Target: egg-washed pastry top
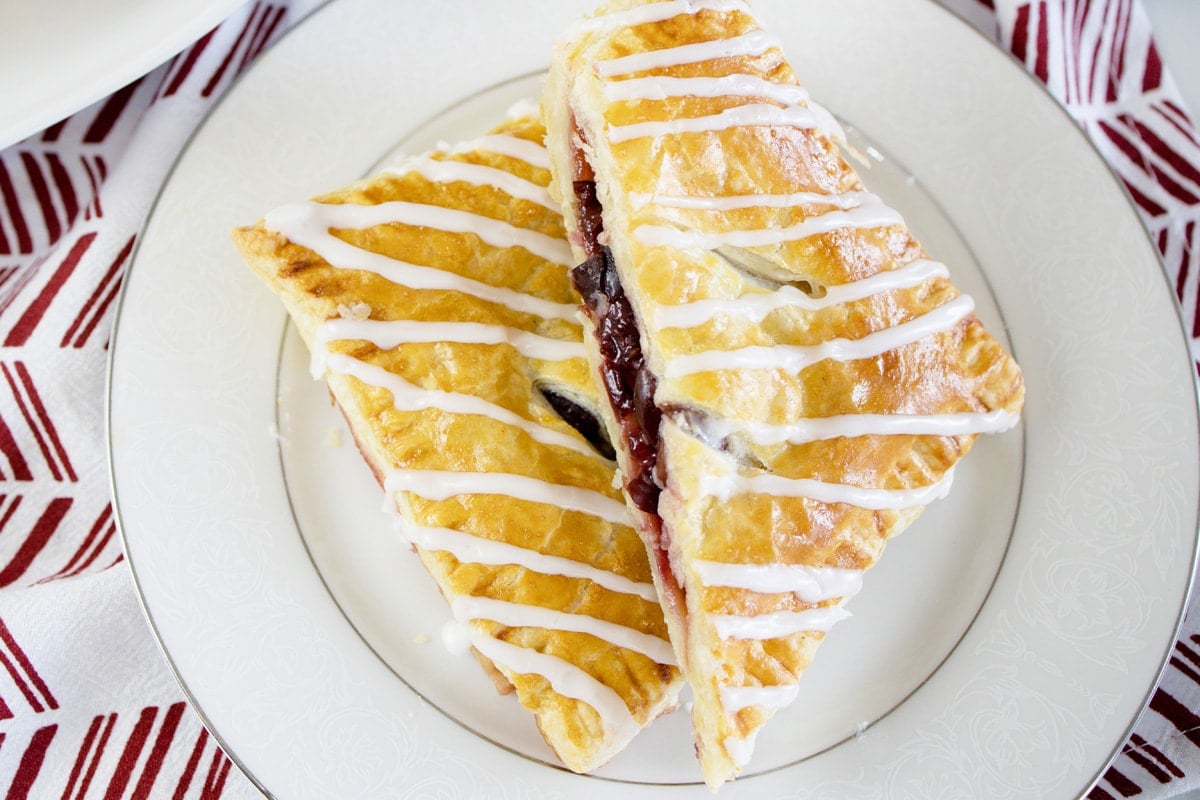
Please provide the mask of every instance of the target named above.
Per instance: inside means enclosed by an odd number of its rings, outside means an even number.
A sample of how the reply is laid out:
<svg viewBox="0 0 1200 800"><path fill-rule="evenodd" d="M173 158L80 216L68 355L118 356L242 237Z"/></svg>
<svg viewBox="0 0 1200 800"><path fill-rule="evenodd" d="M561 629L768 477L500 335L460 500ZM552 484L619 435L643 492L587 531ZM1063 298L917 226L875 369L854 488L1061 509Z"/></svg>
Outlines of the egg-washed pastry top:
<svg viewBox="0 0 1200 800"><path fill-rule="evenodd" d="M596 414L601 397L588 371L576 312L579 300L567 277L571 260L557 204L547 195L548 161L540 122L525 116L509 121L473 142L405 161L378 177L316 199L276 208L255 225L233 232L246 263L281 297L312 353L315 375L324 377L365 458L393 502L400 532L407 536L461 624L465 623L474 652L502 691L514 689L521 703L532 712L546 741L566 766L578 772L595 769L626 745L641 728L676 704L681 682L643 548L614 484L614 464Z"/></svg>
<svg viewBox="0 0 1200 800"><path fill-rule="evenodd" d="M946 266L928 257L896 212L867 190L834 143L841 132L830 114L809 101L780 48L741 0L613 0L570 30L557 46L542 102L554 179L578 265L571 274L585 301L590 358L610 400L606 419L617 450L627 497L649 550L678 658L695 694L693 719L702 771L714 789L746 765L759 726L795 698L799 676L886 543L950 488L954 466L980 433L1005 430L1017 423L1024 388L1018 366L975 317L972 299L956 290Z"/></svg>

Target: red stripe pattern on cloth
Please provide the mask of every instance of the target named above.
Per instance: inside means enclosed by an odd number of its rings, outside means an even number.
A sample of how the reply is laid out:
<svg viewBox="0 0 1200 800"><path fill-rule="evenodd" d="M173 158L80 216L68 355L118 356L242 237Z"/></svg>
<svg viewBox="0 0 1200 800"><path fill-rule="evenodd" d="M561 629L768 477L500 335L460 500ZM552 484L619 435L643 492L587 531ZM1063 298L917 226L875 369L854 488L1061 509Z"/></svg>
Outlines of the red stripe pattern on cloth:
<svg viewBox="0 0 1200 800"><path fill-rule="evenodd" d="M1002 40L1029 71L1041 79L1077 121L1128 190L1161 255L1190 333L1193 357L1200 357L1200 135L1160 57L1145 10L1138 0L994 0ZM1144 793L1173 794L1200 784L1200 774L1187 774L1200 760L1200 639L1191 634L1176 644L1163 677L1134 733L1089 794L1090 800L1136 796ZM1193 612L1184 628L1195 629L1197 617Z"/></svg>
<svg viewBox="0 0 1200 800"><path fill-rule="evenodd" d="M1068 109L1127 187L1161 253L1190 326L1194 354L1200 351L1200 224L1200 135L1159 55L1143 6L1133 0L1040 0L1036 2L996 2L1002 22L1001 36L1012 51Z"/></svg>
<svg viewBox="0 0 1200 800"><path fill-rule="evenodd" d="M262 51L318 0L256 0L158 68L118 89L105 99L0 152L0 797L124 800L258 798L259 792L237 771L188 706L160 656L138 608L128 573L115 567L124 561L108 486L103 420L104 374L116 300L145 216L173 161L205 113ZM48 617L29 612L34 597L57 610Z"/></svg>

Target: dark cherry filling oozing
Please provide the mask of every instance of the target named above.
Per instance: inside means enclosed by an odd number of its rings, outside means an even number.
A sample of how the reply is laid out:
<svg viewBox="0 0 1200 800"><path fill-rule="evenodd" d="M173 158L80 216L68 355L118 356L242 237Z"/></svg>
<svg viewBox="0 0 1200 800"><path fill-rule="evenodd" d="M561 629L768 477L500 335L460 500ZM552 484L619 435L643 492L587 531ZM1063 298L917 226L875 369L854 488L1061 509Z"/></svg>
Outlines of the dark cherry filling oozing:
<svg viewBox="0 0 1200 800"><path fill-rule="evenodd" d="M573 147L571 157L578 229L588 259L571 270L571 278L595 327L601 359L601 375L612 409L628 446L631 462L624 483L630 499L641 511L656 516L661 484L655 478L658 449L658 432L661 415L654 403L655 378L646 368L633 309L621 285L610 249L604 243L603 209L597 194L593 170L581 147ZM578 141L582 135L576 126L571 141Z"/></svg>
<svg viewBox="0 0 1200 800"><path fill-rule="evenodd" d="M653 400L657 381L645 364L636 317L621 284L611 252L606 243L601 202L598 197L593 170L582 148L574 144L582 139L582 132L573 124L571 157L578 228L583 248L588 258L571 271L571 278L595 329L601 359L600 371L604 388L630 454L623 485L632 503L644 514L641 526L666 590L661 596L668 616L681 617L684 613L684 593L670 566L668 535L658 511L659 498L666 483L665 464L659 461L659 429L662 413Z"/></svg>
<svg viewBox="0 0 1200 800"><path fill-rule="evenodd" d="M568 398L548 388L542 388L540 392L557 414L569 425L581 434L601 455L610 460L615 459L615 452L602 423L591 411Z"/></svg>
<svg viewBox="0 0 1200 800"><path fill-rule="evenodd" d="M630 456L629 474L625 475L625 487L633 503L643 512L656 515L661 488L655 478L658 444L658 431L661 415L653 401L655 377L646 369L638 331L632 308L620 284L609 248L596 244L597 252L571 271L572 281L582 297L594 324L602 361L600 369L605 390L628 447Z"/></svg>

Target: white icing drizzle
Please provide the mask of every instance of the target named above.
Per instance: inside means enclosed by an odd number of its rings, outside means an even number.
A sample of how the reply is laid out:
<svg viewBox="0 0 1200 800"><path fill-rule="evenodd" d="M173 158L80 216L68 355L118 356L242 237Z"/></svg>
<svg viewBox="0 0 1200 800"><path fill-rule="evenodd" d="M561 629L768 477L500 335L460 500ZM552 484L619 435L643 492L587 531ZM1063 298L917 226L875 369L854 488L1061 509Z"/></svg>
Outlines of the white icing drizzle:
<svg viewBox="0 0 1200 800"><path fill-rule="evenodd" d="M693 565L705 586L733 587L761 593L792 593L803 602L813 604L836 598L849 599L861 590L863 574L861 570L832 567L782 564L755 565L698 560Z"/></svg>
<svg viewBox="0 0 1200 800"><path fill-rule="evenodd" d="M607 99L611 102L638 100L663 100L668 98L688 96L709 98L730 96L766 98L784 105L795 105L808 103L810 99L808 91L797 84L774 83L751 74L735 74L719 77L690 77L652 76L605 82L603 88Z"/></svg>
<svg viewBox="0 0 1200 800"><path fill-rule="evenodd" d="M491 620L509 627L532 627L588 634L615 645L641 654L661 664L675 665L674 654L670 643L656 636L638 631L625 626L583 614L568 613L540 607L477 596L458 596L451 602L453 617L463 622L482 619Z"/></svg>
<svg viewBox="0 0 1200 800"><path fill-rule="evenodd" d="M738 36L649 51L596 62L593 68L599 77L606 78L643 71L730 57L758 56L779 45L776 39L761 30L755 30Z"/></svg>
<svg viewBox="0 0 1200 800"><path fill-rule="evenodd" d="M816 120L816 128L824 132L838 143L844 146L848 144L844 130L830 111L814 101L810 100L806 105L813 113Z"/></svg>
<svg viewBox="0 0 1200 800"><path fill-rule="evenodd" d="M609 102L637 100L661 100L671 97L691 96L696 97L762 97L788 106L803 104L813 113L817 128L824 130L836 140L844 142L846 138L843 130L831 113L811 100L807 91L798 85L769 82L757 76L745 74L737 74L729 76L681 78L662 76L652 76L605 83L604 89Z"/></svg>
<svg viewBox="0 0 1200 800"><path fill-rule="evenodd" d="M799 684L788 684L769 686L720 686L719 692L725 713L734 714L745 708L754 706L770 710L779 710L791 704L798 697Z"/></svg>
<svg viewBox="0 0 1200 800"><path fill-rule="evenodd" d="M590 457L602 458L593 448L578 438L529 420L503 407L473 395L437 390L424 389L385 369L342 354L327 353L324 358L326 366L334 373L351 376L364 383L391 393L394 407L399 411L414 412L429 409L436 409L452 414L483 416L520 429L536 441L548 445L562 447Z"/></svg>
<svg viewBox="0 0 1200 800"><path fill-rule="evenodd" d="M860 487L847 484L830 483L806 478L790 478L769 474L746 476L736 473L721 475L705 475L701 477L699 491L701 496L710 495L720 502L726 502L736 494L763 494L778 497L798 497L825 503L843 503L871 510L897 510L926 505L947 495L953 483L954 470L950 469L939 481L926 486L904 489L887 489Z"/></svg>
<svg viewBox="0 0 1200 800"><path fill-rule="evenodd" d="M723 744L729 756L739 770L746 766L749 762L753 752L757 735L761 728L752 731L744 740L731 736L724 739Z"/></svg>
<svg viewBox="0 0 1200 800"><path fill-rule="evenodd" d="M948 277L949 273L944 264L919 258L897 269L877 273L866 278L841 285L825 287L825 295L816 299L790 285L785 285L773 292L748 293L736 298L710 299L675 305L657 307L652 314L658 328L693 328L721 315L736 316L760 322L773 311L789 307L814 312L895 290L915 287L935 277Z"/></svg>
<svg viewBox="0 0 1200 800"><path fill-rule="evenodd" d="M707 438L718 440L734 434L742 434L757 445L770 446L786 442L794 445L836 438L872 435L913 435L956 436L998 433L1011 429L1020 421L1019 415L1003 410L988 412L973 412L919 415L915 414L849 414L818 418L800 419L789 423L775 424L711 418L698 423Z"/></svg>
<svg viewBox="0 0 1200 800"><path fill-rule="evenodd" d="M416 157L404 160L386 169L385 172L396 175L417 174L435 183L463 182L478 186L490 186L512 197L532 202L556 213L561 213L561 206L553 200L545 186L527 180L504 170L468 162L432 159L427 157Z"/></svg>
<svg viewBox="0 0 1200 800"><path fill-rule="evenodd" d="M616 524L631 524L625 504L597 491L547 482L531 477L513 474L401 469L391 473L385 478L384 487L387 492L407 491L431 500L444 500L452 496L464 494L505 495L518 499L586 513Z"/></svg>
<svg viewBox="0 0 1200 800"><path fill-rule="evenodd" d="M472 644L481 653L497 665L517 674L535 674L543 676L558 694L586 703L597 712L607 733L614 738L625 739L633 737L641 728L618 693L576 666L560 658L498 640L472 629Z"/></svg>
<svg viewBox="0 0 1200 800"><path fill-rule="evenodd" d="M404 320L363 320L336 318L328 320L319 326L314 337L314 359L316 353L324 354L325 346L331 341L352 340L368 341L382 349L391 349L403 344L426 343L449 343L491 345L508 345L525 357L545 361L564 361L576 358L587 358L583 343L552 338L515 328L505 326L466 322L443 322Z"/></svg>
<svg viewBox="0 0 1200 800"><path fill-rule="evenodd" d="M608 129L608 137L611 142L618 143L640 138L718 131L735 127L758 126L782 126L809 129L817 127L816 117L811 109L800 106L781 107L762 103L750 103L728 109L713 115L670 119L662 121L641 122L618 126L610 125Z"/></svg>
<svg viewBox="0 0 1200 800"><path fill-rule="evenodd" d="M450 620L441 628L441 639L446 650L453 655L463 655L470 651L471 643L471 631L469 626L457 620Z"/></svg>
<svg viewBox="0 0 1200 800"><path fill-rule="evenodd" d="M372 205L350 204L324 204L302 201L272 211L265 217L266 228L282 232L281 226L295 219L307 220L323 229L364 229L386 224L398 223L454 233L474 234L487 244L499 248L520 247L545 260L566 267L575 266L567 240L514 226L509 223L461 210L403 201L390 201Z"/></svg>
<svg viewBox="0 0 1200 800"><path fill-rule="evenodd" d="M724 639L737 639L766 640L803 632L827 632L838 622L852 616L840 604L797 611L781 611L755 616L727 615L709 615L719 636Z"/></svg>
<svg viewBox="0 0 1200 800"><path fill-rule="evenodd" d="M308 249L335 268L370 271L391 282L417 290L436 290L455 291L520 312L551 319L575 320L578 309L576 304L554 302L505 288L494 286L433 267L412 264L359 248L329 233L330 224L326 214L327 204L302 203L283 207L267 214L264 223L265 227L282 235L292 242ZM351 228L366 228L367 224L353 223ZM366 208L355 204L352 209Z"/></svg>
<svg viewBox="0 0 1200 800"><path fill-rule="evenodd" d="M425 288L454 289L525 310L531 306L569 320L573 304L557 314L553 304L432 269L385 258L345 243L330 233L330 228L359 229L395 222L475 235L495 247L520 246L563 267L571 263L566 242L462 211L394 201L375 206L341 206L298 203L269 213L266 226L315 252L334 267L372 269L394 282ZM574 438L531 421L480 397L419 387L377 366L340 354L325 352L327 342L340 339L365 339L387 349L408 342L461 342L510 345L527 357L554 360L583 357L583 346L501 326L451 322L379 321L343 318L328 321L318 329L314 346L314 373L320 353L329 369L391 392L396 409L409 410L436 408L452 413L482 415L519 428L540 442L562 446L591 456L595 453ZM670 644L649 634L595 618L478 597L459 597L450 604L455 621L444 626L441 638L450 652L464 652L469 644L494 663L514 673L543 675L558 694L585 702L597 711L608 735L621 739L631 738L641 727L617 692L565 660L494 639L463 623L476 619L491 619L506 625L530 625L586 633L664 663L675 663ZM575 487L554 485L520 475L401 470L386 476L385 491L410 491L435 500L462 493L502 494L593 514L611 522L628 522L626 507L601 493ZM481 562L557 568L560 574L589 577L601 585L654 600L654 587L585 565L453 531L401 523L410 540L427 549L443 548ZM545 188L501 170L457 162L445 162L424 158L401 163L394 172L415 172L434 182L463 181L494 188L557 211ZM548 167L545 150L517 137L488 136L492 146ZM467 149L485 147L480 141Z"/></svg>
<svg viewBox="0 0 1200 800"><path fill-rule="evenodd" d="M489 134L481 137L454 145L439 145L439 149L452 154L460 154L481 151L487 151L522 161L536 167L549 170L551 162L547 149L537 142L508 134Z"/></svg>
<svg viewBox="0 0 1200 800"><path fill-rule="evenodd" d="M506 120L515 121L536 122L540 117L540 107L539 103L536 99L529 97L524 97L514 102L505 112Z"/></svg>
<svg viewBox="0 0 1200 800"><path fill-rule="evenodd" d="M727 211L754 207L789 208L801 205L827 205L843 210L853 209L868 203L879 202L879 197L868 192L854 191L838 194L824 194L816 192L801 192L786 194L756 194L719 196L667 195L644 193L630 193L629 197L635 209L651 204L666 208L697 210Z"/></svg>
<svg viewBox="0 0 1200 800"><path fill-rule="evenodd" d="M974 302L969 295L962 295L920 316L901 324L869 334L859 339L834 338L815 345L753 346L723 351L709 351L677 356L668 362L665 372L666 378L677 378L697 373L729 369L780 369L794 373L827 359L842 362L874 357L891 350L952 329L974 310Z"/></svg>
<svg viewBox="0 0 1200 800"><path fill-rule="evenodd" d="M836 210L809 217L794 225L753 230L736 230L724 232L701 232L660 225L640 225L632 233L638 241L648 246L663 246L678 249L697 248L711 250L723 244L741 247L760 247L795 241L841 229L865 229L904 224L900 213L880 202L871 202L846 211Z"/></svg>
<svg viewBox="0 0 1200 800"><path fill-rule="evenodd" d="M563 557L549 555L507 543L492 540L451 529L420 526L398 517L399 529L409 542L425 550L448 552L462 563L493 565L515 565L535 572L591 581L612 591L636 596L651 602L658 602L657 593L652 583L634 581L624 576Z"/></svg>
<svg viewBox="0 0 1200 800"><path fill-rule="evenodd" d="M577 22L569 30L566 38L573 39L585 33L620 27L632 27L638 25L664 21L680 15L693 15L705 10L721 13L736 11L751 14L749 6L742 0L667 0L663 2L649 3L600 15Z"/></svg>

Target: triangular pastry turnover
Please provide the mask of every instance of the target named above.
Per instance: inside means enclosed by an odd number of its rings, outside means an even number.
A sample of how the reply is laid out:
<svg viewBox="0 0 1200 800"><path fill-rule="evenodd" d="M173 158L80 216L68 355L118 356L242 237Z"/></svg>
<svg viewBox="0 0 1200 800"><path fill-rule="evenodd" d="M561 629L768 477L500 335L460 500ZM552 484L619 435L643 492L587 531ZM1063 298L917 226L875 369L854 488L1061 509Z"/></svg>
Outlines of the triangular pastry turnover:
<svg viewBox="0 0 1200 800"><path fill-rule="evenodd" d="M325 378L371 469L394 503L399 528L409 539L460 623L465 623L476 655L504 692L512 689L534 716L547 743L569 769L594 770L623 748L641 728L676 705L681 682L642 543L630 525L596 414L601 398L588 369L567 268L572 261L557 205L547 195L549 173L541 123L526 117L512 119L474 142L405 161L380 176L325 196L275 209L256 225L235 230L234 239L249 266L280 296L313 355L314 371Z"/></svg>
<svg viewBox="0 0 1200 800"><path fill-rule="evenodd" d="M606 416L629 502L648 548L679 662L694 691L693 719L701 768L711 788L731 778L747 763L759 727L795 697L797 680L888 540L949 490L954 466L979 434L1015 426L1024 396L1020 369L974 315L972 299L954 288L945 266L929 259L896 212L867 190L836 147L837 122L810 101L778 46L741 0L615 0L572 28L558 44L542 101L557 194L578 265L571 274L585 302L590 357L610 400Z"/></svg>

